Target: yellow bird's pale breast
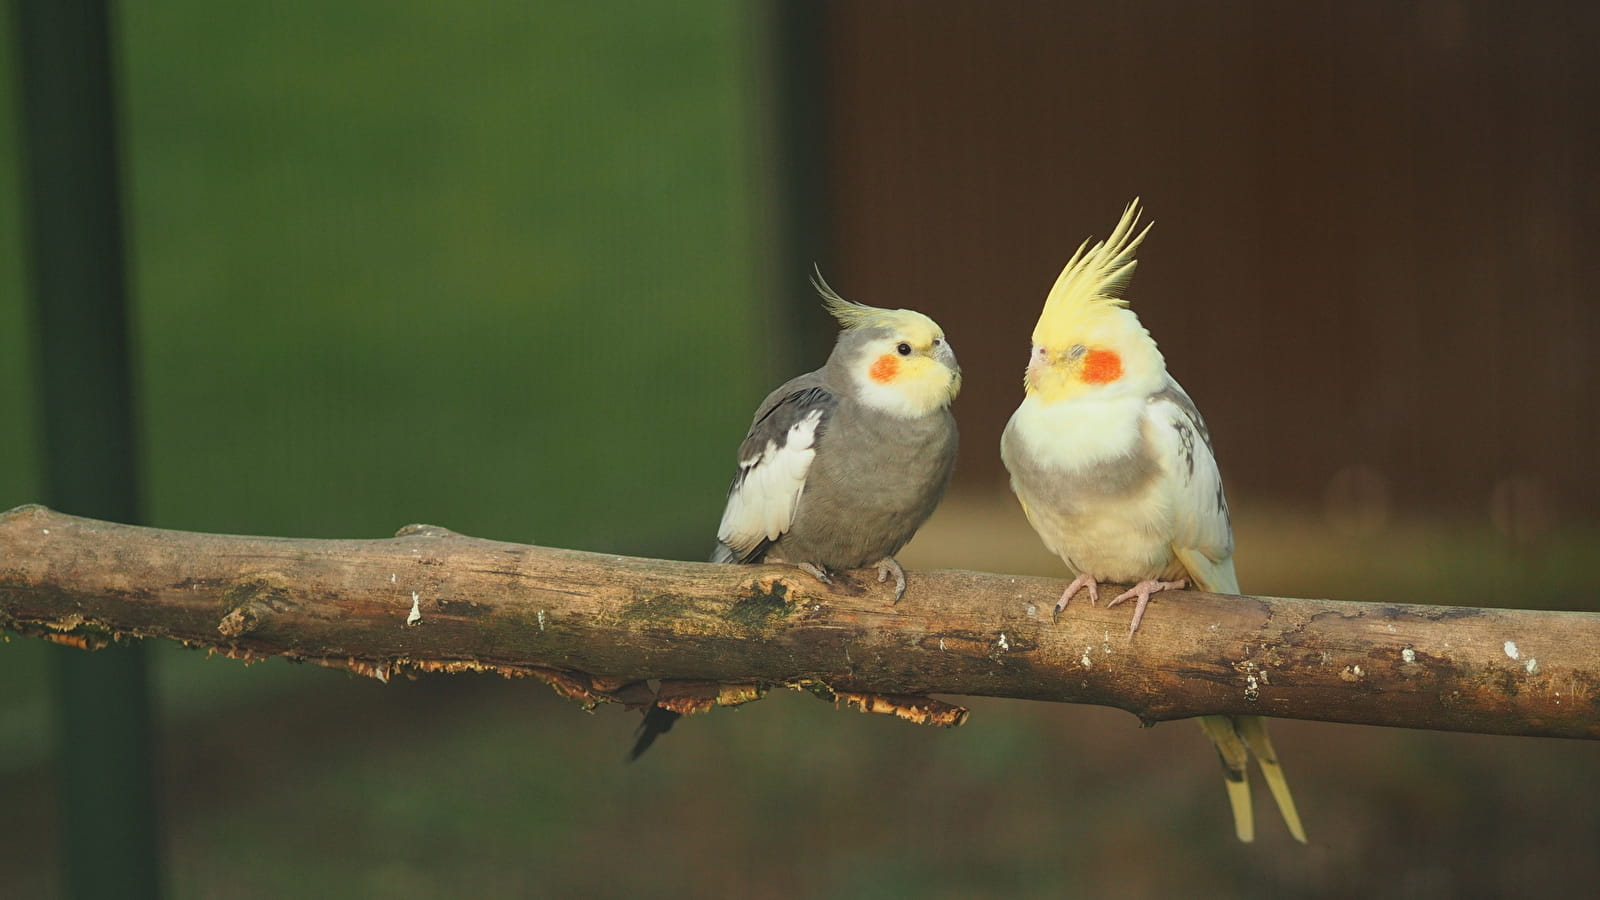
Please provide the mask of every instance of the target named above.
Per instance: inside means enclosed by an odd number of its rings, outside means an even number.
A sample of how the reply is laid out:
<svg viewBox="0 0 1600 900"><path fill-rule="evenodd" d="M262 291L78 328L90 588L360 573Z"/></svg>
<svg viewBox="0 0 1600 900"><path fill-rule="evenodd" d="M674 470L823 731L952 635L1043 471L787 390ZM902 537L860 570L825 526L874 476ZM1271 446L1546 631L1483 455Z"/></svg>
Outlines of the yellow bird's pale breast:
<svg viewBox="0 0 1600 900"><path fill-rule="evenodd" d="M1002 438L1002 455L1028 518L1046 546L1076 572L1089 574L1099 580L1126 582L1179 575L1183 569L1172 552L1173 512L1164 471L1142 431L1143 398L1096 403L1065 403L1046 405L1029 398L1017 409Z"/></svg>

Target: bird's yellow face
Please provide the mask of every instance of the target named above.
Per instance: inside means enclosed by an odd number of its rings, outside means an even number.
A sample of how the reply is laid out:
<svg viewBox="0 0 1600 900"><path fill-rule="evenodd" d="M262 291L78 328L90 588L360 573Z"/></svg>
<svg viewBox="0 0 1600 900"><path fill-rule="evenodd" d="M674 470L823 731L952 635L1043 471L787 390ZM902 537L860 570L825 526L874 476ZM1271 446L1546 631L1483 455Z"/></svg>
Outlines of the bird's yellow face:
<svg viewBox="0 0 1600 900"><path fill-rule="evenodd" d="M1032 348L1025 376L1025 387L1028 393L1037 395L1048 403L1079 396L1096 387L1111 384L1122 379L1125 373L1122 354L1113 348L1074 343L1059 349L1036 345Z"/></svg>
<svg viewBox="0 0 1600 900"><path fill-rule="evenodd" d="M1137 230L1139 208L1137 199L1128 206L1107 240L1091 245L1087 239L1064 268L1051 289L1034 330L1024 385L1029 396L1047 404L1083 397L1114 397L1158 386L1164 372L1164 360L1151 337L1120 295L1137 264L1133 254L1149 229Z"/></svg>
<svg viewBox="0 0 1600 900"><path fill-rule="evenodd" d="M940 326L928 316L912 310L875 308L843 299L826 284L819 272L812 278L828 310L844 328L829 365L839 362L848 370L863 402L881 412L902 417L919 417L948 406L959 392L961 381L960 368Z"/></svg>
<svg viewBox="0 0 1600 900"><path fill-rule="evenodd" d="M875 323L869 338L865 341L855 358L857 381L866 402L887 412L905 416L919 416L950 404L961 387L961 373L953 351L939 326L929 317L910 310L893 310Z"/></svg>
<svg viewBox="0 0 1600 900"><path fill-rule="evenodd" d="M1132 376L1161 365L1158 351L1132 312L1122 307L1105 306L1092 310L1092 314L1066 328L1047 326L1061 323L1042 323L1035 331L1024 381L1027 392L1047 403L1070 399L1122 384Z"/></svg>

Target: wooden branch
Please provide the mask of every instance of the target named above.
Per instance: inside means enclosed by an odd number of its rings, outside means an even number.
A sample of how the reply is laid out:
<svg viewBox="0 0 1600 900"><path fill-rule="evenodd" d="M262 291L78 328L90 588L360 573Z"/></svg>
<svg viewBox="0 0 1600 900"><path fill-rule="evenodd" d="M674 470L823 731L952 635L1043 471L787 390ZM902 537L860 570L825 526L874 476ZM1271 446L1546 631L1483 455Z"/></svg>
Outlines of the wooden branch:
<svg viewBox="0 0 1600 900"><path fill-rule="evenodd" d="M1521 735L1600 738L1600 614L1343 602L1178 592L1159 596L1135 639L1127 638L1128 610L1093 607L1080 598L1054 623L1049 609L1065 585L1060 580L956 571L912 572L905 600L891 606L891 591L863 571L829 588L785 566L742 567L631 558L474 539L429 526L410 526L388 540L311 540L198 534L105 523L26 505L0 515L0 627L88 648L121 638L165 637L235 657L286 656L387 678L400 673L479 670L540 677L574 700L645 705L658 700L642 681L665 678L660 703L686 713L749 701L774 684L802 688L838 702L936 724L960 724L964 711L925 697L932 692L1119 706L1149 722L1217 713Z"/></svg>

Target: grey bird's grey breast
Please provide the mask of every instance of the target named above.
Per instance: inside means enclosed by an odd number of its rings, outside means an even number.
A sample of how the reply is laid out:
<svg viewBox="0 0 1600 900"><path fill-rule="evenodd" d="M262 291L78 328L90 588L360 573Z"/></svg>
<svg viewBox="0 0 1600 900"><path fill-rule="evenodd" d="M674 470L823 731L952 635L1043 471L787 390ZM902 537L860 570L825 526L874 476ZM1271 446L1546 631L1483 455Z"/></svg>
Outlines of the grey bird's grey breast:
<svg viewBox="0 0 1600 900"><path fill-rule="evenodd" d="M933 512L943 496L953 470L958 444L956 424L947 407L911 420L863 409L843 386L832 383L830 367L793 379L772 393L759 409L740 453L743 460L761 451L770 439L781 445L790 425L816 409L824 410L816 431L815 452L790 530L743 553L719 542L711 559L716 562L759 563L770 557L793 563L807 562L832 570L857 568L898 553Z"/></svg>
<svg viewBox="0 0 1600 900"><path fill-rule="evenodd" d="M861 409L854 401L844 398L822 437L791 529L774 543L768 554L790 562L810 562L828 569L857 568L896 554L928 519L942 499L952 473L958 449L958 431L948 408L914 419L903 419Z"/></svg>

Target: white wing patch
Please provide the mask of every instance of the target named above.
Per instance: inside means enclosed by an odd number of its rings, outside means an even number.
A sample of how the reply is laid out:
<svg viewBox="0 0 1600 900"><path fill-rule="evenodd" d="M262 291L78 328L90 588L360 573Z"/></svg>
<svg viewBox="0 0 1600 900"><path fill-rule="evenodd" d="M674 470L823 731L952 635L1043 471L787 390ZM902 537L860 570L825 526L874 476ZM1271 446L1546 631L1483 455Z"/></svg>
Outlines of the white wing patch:
<svg viewBox="0 0 1600 900"><path fill-rule="evenodd" d="M718 531L718 540L743 555L764 541L775 540L792 525L808 472L815 456L816 431L825 411L816 408L789 427L781 448L775 440L768 440L761 452L740 461L740 476L731 492Z"/></svg>

